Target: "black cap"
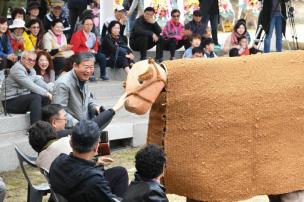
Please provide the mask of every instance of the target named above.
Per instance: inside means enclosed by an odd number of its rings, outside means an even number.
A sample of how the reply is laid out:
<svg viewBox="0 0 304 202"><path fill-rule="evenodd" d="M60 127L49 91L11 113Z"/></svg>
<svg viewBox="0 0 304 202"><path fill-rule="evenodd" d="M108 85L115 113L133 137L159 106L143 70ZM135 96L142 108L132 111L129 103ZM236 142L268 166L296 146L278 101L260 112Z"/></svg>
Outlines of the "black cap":
<svg viewBox="0 0 304 202"><path fill-rule="evenodd" d="M30 2L27 7L27 11L29 11L36 8L40 8L41 6L39 2L33 1L34 2Z"/></svg>
<svg viewBox="0 0 304 202"><path fill-rule="evenodd" d="M193 16L197 16L201 17L202 15L200 10L196 10L194 11L193 12Z"/></svg>

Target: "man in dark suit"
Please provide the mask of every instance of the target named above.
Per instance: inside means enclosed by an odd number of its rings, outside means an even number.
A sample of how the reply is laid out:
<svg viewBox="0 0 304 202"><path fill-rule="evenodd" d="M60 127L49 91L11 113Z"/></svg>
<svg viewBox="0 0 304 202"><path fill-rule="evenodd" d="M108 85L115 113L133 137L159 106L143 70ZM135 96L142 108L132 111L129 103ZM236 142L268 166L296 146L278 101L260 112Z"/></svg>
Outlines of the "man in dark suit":
<svg viewBox="0 0 304 202"><path fill-rule="evenodd" d="M218 0L199 0L200 10L202 14L202 19L207 25L209 20L210 21L211 27L212 38L216 46L219 46L217 33L218 31L218 26L220 17L219 12L219 5Z"/></svg>

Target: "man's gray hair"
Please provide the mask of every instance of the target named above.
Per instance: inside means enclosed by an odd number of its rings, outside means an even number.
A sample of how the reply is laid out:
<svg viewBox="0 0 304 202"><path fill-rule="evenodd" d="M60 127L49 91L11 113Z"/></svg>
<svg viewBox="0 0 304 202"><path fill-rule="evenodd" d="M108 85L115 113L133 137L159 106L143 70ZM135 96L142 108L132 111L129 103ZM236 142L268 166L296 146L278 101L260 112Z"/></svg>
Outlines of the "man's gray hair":
<svg viewBox="0 0 304 202"><path fill-rule="evenodd" d="M25 58L29 55L35 55L36 57L36 55L35 51L23 51L21 54L21 58Z"/></svg>
<svg viewBox="0 0 304 202"><path fill-rule="evenodd" d="M84 53L80 53L76 55L75 54L74 63L78 65L82 62L85 61L87 61L93 59L95 63L95 57L92 53L88 52L82 52Z"/></svg>

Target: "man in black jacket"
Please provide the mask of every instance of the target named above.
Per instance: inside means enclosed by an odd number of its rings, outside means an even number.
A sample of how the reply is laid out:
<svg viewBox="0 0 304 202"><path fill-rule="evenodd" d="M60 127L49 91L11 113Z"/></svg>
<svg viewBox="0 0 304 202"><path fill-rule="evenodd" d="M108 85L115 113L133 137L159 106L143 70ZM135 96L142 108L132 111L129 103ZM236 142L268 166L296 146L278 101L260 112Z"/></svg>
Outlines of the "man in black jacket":
<svg viewBox="0 0 304 202"><path fill-rule="evenodd" d="M281 53L282 49L282 34L285 35L286 23L287 16L286 15L286 7L285 2L288 2L285 0L264 0L262 3L262 0L259 0L260 5L262 8L259 18L260 24L262 24L264 30L266 34L266 37L264 43L264 52L266 53L270 52L270 46L272 35L274 29L275 27L276 41L276 51Z"/></svg>
<svg viewBox="0 0 304 202"><path fill-rule="evenodd" d="M135 174L135 180L131 182L130 186L124 196L123 202L164 202L168 202L168 199L165 193L165 188L160 184L160 180L163 175L166 159L164 151L157 145L149 145L137 152L135 159L135 166L137 171Z"/></svg>
<svg viewBox="0 0 304 202"><path fill-rule="evenodd" d="M156 45L156 58L155 58L157 62L161 62L162 61L163 53L163 40L161 36L160 35L162 31L161 27L158 24L154 19L155 10L151 7L147 7L144 11L143 15L136 19L134 26L131 32L130 39L130 46L132 50L136 51L140 51L140 56L141 54L140 60L145 60L147 57L147 51Z"/></svg>
<svg viewBox="0 0 304 202"><path fill-rule="evenodd" d="M49 178L50 176L50 183L55 193L61 194L64 197L69 201L78 202L113 202L118 201L121 199L113 194L106 179L104 171L99 167L96 164L92 159L96 156L99 145L99 139L100 135L98 126L95 122L87 120L82 120L74 127L71 138L70 143L73 151L70 155L64 154L59 155L51 164ZM120 197L122 197L125 191L127 186L119 188L124 191L120 192ZM125 175L119 178L127 178L127 174L125 171Z"/></svg>

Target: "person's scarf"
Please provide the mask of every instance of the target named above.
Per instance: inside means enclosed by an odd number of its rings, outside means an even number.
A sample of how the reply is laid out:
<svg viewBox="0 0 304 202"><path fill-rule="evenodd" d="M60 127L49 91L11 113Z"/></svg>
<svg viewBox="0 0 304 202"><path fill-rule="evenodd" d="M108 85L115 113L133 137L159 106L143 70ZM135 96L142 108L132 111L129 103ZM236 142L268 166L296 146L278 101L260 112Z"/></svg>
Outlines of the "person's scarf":
<svg viewBox="0 0 304 202"><path fill-rule="evenodd" d="M241 36L245 36L246 34L246 32L242 34L243 35L236 33L238 32L233 31L231 35L231 46L239 45L238 44L238 40Z"/></svg>
<svg viewBox="0 0 304 202"><path fill-rule="evenodd" d="M22 35L18 36L13 32L10 33L11 38L17 41L23 38Z"/></svg>

